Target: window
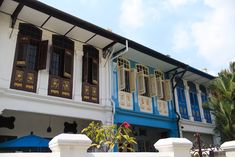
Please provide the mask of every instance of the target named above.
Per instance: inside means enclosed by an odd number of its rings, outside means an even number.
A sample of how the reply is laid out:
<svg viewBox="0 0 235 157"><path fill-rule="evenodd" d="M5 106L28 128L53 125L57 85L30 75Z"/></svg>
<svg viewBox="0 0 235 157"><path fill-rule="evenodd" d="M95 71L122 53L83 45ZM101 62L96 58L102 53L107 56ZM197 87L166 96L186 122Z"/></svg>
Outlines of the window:
<svg viewBox="0 0 235 157"><path fill-rule="evenodd" d="M50 64L49 86L48 90L48 94L54 96L62 97L67 98L72 98L72 90L73 84L72 86L73 80L73 66L74 46L74 42L71 40L63 36L57 35L53 35L52 38L52 50Z"/></svg>
<svg viewBox="0 0 235 157"><path fill-rule="evenodd" d="M19 23L19 32L18 34L16 48L15 57L12 76L11 83L11 88L16 89L32 92L36 92L37 80L38 70L42 70L46 68L47 52L48 45L48 41L41 41L42 35L42 31L38 28L37 27L30 24L23 23Z"/></svg>
<svg viewBox="0 0 235 157"><path fill-rule="evenodd" d="M136 83L135 79L136 77L136 73L135 69L130 69L130 62L127 60L123 58L118 58L117 63L118 61L117 65L118 73L118 89L121 91L127 92L131 93L129 92L134 92L136 88Z"/></svg>
<svg viewBox="0 0 235 157"><path fill-rule="evenodd" d="M206 103L208 101L207 98L207 92L205 87L203 86L198 87L200 88L201 92L201 97L202 103ZM204 115L204 116L206 120L207 123L212 123L210 111L210 110L205 108L203 109Z"/></svg>
<svg viewBox="0 0 235 157"><path fill-rule="evenodd" d="M197 92L195 84L189 81L188 83L189 89L189 93L190 101L191 105L192 113L193 116L195 121L201 121L201 118L199 106L197 95Z"/></svg>
<svg viewBox="0 0 235 157"><path fill-rule="evenodd" d="M185 91L184 86L184 84L182 79L178 78L175 79L177 83L176 91L177 89L177 94L179 109L181 117L185 119L186 119L190 118L188 117L187 104L184 89Z"/></svg>
<svg viewBox="0 0 235 157"><path fill-rule="evenodd" d="M83 48L84 54L83 58L82 83L82 100L85 101L97 103L99 103L99 52L97 49L90 45L84 45Z"/></svg>
<svg viewBox="0 0 235 157"><path fill-rule="evenodd" d="M142 65L138 64L137 63L136 67L138 75L138 91L139 95L145 96L148 97L150 96L149 87L150 87L149 84L149 73L148 68Z"/></svg>
<svg viewBox="0 0 235 157"><path fill-rule="evenodd" d="M170 80L166 79L164 79L164 75L163 72L159 71L160 70L155 70L155 71L156 85L157 92L156 92L159 99L164 100L166 101L171 100L171 85Z"/></svg>

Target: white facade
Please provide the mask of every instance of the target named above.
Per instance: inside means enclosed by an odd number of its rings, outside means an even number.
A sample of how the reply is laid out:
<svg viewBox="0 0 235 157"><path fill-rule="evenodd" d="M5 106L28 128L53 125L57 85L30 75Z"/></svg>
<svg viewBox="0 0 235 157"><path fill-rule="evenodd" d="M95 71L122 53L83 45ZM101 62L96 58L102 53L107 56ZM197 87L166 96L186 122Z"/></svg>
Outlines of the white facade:
<svg viewBox="0 0 235 157"><path fill-rule="evenodd" d="M55 118L60 116L63 122L63 118L73 122L75 118L79 126L82 126L78 123L83 123L82 119L100 121L104 124L112 124L112 108L109 96L109 81L107 76L108 72L108 66L104 66L105 61L102 56L102 51L99 52L99 104L86 102L82 101L81 95L82 83L82 63L83 51L82 49L83 43L75 41L74 63L73 80L73 86L72 99L61 98L48 95L49 64L52 40L52 33L43 29L42 40L49 40L49 46L47 55L47 65L45 70L40 70L38 73L38 80L36 93L27 92L21 90L11 89L10 86L12 72L15 54L15 50L18 32L18 25L20 21L17 20L16 24L13 30L10 28L11 20L10 15L0 13L0 48L0 113L3 115L14 116L15 112L22 118L21 112L28 112L29 119L33 119L35 113L36 118L37 116L41 115L42 119L42 126L44 122L43 118L50 116ZM0 128L0 134L10 135L12 131L5 131L4 128ZM19 134L13 133L16 136L25 134L29 134L28 130ZM57 134L62 132L61 130L56 133ZM35 122L31 121L29 125ZM54 133L50 138L55 135ZM44 133L38 133L42 135Z"/></svg>

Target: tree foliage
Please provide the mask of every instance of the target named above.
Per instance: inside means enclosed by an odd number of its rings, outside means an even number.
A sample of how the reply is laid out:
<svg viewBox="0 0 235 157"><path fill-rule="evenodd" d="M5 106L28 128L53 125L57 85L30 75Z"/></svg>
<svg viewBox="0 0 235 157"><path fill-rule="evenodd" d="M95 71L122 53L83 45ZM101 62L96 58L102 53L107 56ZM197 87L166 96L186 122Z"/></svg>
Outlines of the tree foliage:
<svg viewBox="0 0 235 157"><path fill-rule="evenodd" d="M119 150L128 151L134 151L133 147L133 144L136 144L135 138L133 137L132 136L132 130L130 129L131 125L126 122L122 123L118 128L116 125L109 125L105 126L98 122L96 124L93 120L87 127L82 130L82 133L86 134L92 141L92 144L89 150L94 151L99 151L106 152L110 151L114 148L115 144L122 144L119 146Z"/></svg>
<svg viewBox="0 0 235 157"><path fill-rule="evenodd" d="M205 107L209 108L212 112L212 113L215 117L216 129L216 131L220 133L221 137L221 142L229 141L231 140L235 140L235 62L231 62L233 63L230 63L229 69L222 70L218 75L218 77L211 82L209 86L209 90L211 94L208 101L205 105Z"/></svg>

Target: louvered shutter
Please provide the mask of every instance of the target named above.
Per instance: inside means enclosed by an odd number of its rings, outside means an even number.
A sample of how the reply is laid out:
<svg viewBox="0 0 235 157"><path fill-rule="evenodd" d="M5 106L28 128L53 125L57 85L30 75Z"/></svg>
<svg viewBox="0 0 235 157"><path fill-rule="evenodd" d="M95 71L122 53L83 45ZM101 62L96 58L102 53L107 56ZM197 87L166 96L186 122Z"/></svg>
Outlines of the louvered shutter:
<svg viewBox="0 0 235 157"><path fill-rule="evenodd" d="M18 51L17 55L16 66L26 66L27 61L26 63L27 56L28 46L30 43L30 39L27 37L19 34L18 39L19 43L18 44L17 52Z"/></svg>
<svg viewBox="0 0 235 157"><path fill-rule="evenodd" d="M84 82L88 82L88 53L85 53L83 57L83 61L82 68L83 69L82 72L82 81Z"/></svg>
<svg viewBox="0 0 235 157"><path fill-rule="evenodd" d="M162 81L161 77L160 77L156 78L157 95L160 100L161 99L163 98L163 92Z"/></svg>
<svg viewBox="0 0 235 157"><path fill-rule="evenodd" d="M139 72L138 73L138 92L139 96L140 94L144 94L146 91L145 84L144 75L143 71Z"/></svg>
<svg viewBox="0 0 235 157"><path fill-rule="evenodd" d="M130 76L130 92L135 92L136 90L136 69L131 69L129 74Z"/></svg>
<svg viewBox="0 0 235 157"><path fill-rule="evenodd" d="M156 77L154 75L150 75L149 78L149 86L150 90L149 88L150 94L150 96L157 96L157 86Z"/></svg>
<svg viewBox="0 0 235 157"><path fill-rule="evenodd" d="M65 50L64 55L64 63L63 72L63 76L67 78L71 78L72 77L73 63L73 56L71 51Z"/></svg>
<svg viewBox="0 0 235 157"><path fill-rule="evenodd" d="M164 84L163 82L164 86L164 100L169 101L167 100L171 100L171 89L170 80L164 80Z"/></svg>
<svg viewBox="0 0 235 157"><path fill-rule="evenodd" d="M119 67L118 68L118 86L119 90L121 90L125 89L125 85L126 87L125 82L125 70L123 66Z"/></svg>
<svg viewBox="0 0 235 157"><path fill-rule="evenodd" d="M48 44L48 40L43 40L45 41L41 41L39 45L39 49L38 62L38 70L46 69L47 58Z"/></svg>
<svg viewBox="0 0 235 157"><path fill-rule="evenodd" d="M92 84L93 84L97 85L98 83L99 69L99 67L98 58L96 58L94 59L93 57L92 62Z"/></svg>

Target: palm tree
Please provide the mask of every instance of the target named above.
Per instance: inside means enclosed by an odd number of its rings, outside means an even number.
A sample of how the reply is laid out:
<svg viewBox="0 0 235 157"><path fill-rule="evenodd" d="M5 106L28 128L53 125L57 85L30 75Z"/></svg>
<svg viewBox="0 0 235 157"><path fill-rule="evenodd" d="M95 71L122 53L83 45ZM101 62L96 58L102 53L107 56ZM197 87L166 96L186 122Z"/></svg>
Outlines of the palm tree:
<svg viewBox="0 0 235 157"><path fill-rule="evenodd" d="M218 75L218 77L211 82L209 86L209 90L211 94L208 101L205 105L205 107L208 107L212 112L212 113L215 117L216 131L220 133L221 137L221 142L229 141L231 140L235 140L235 62L231 62L230 65L229 69L222 70Z"/></svg>

